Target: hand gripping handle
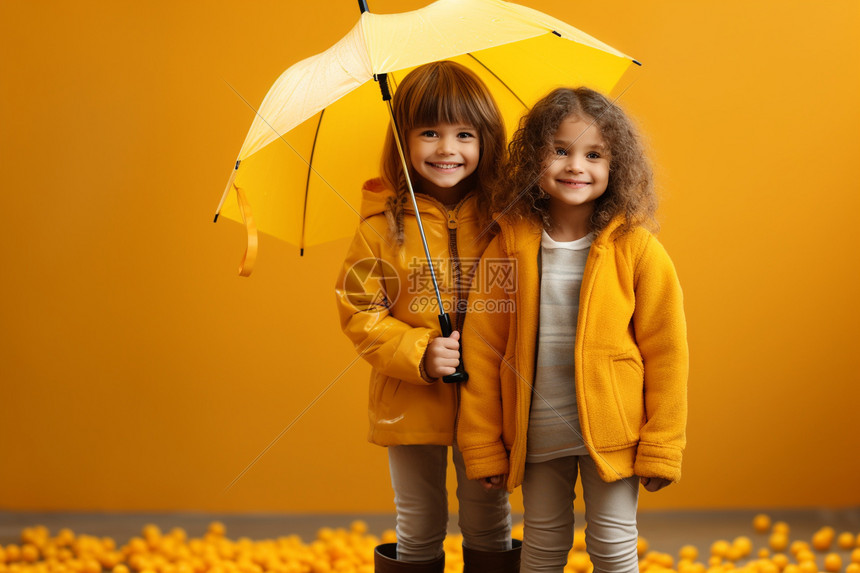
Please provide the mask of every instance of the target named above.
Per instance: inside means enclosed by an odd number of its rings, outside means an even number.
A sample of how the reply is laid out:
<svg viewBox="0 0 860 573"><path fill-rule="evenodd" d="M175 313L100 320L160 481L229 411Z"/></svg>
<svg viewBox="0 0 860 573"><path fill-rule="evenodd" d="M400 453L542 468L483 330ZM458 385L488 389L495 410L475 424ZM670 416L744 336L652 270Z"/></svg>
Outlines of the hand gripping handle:
<svg viewBox="0 0 860 573"><path fill-rule="evenodd" d="M460 361L455 372L442 378L443 382L448 383L457 383L466 382L469 377L468 373L465 371L462 360L462 351L460 357ZM442 334L446 338L452 334L453 330L449 314L443 313L438 316ZM462 349L462 338L461 340L461 351Z"/></svg>

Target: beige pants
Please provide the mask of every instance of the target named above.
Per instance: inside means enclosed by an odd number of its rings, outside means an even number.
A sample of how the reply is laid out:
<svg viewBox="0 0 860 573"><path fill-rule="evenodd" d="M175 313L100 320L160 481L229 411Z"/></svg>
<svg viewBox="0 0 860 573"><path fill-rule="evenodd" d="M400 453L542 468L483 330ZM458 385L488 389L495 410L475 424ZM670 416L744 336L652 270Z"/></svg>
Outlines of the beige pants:
<svg viewBox="0 0 860 573"><path fill-rule="evenodd" d="M443 554L443 541L447 533L448 509L446 481L448 446L407 445L388 447L391 481L395 493L397 545L397 558L406 561L429 561ZM480 483L467 479L461 452L454 446L453 459L457 477L457 496L459 503L459 527L464 539L464 545L472 549L487 551L500 551L510 549L511 516L507 493L503 490L485 491Z"/></svg>
<svg viewBox="0 0 860 573"><path fill-rule="evenodd" d="M521 573L553 572L562 573L573 542L574 516L573 509L574 491L578 470L581 477L585 511L587 549L596 573L627 573L638 572L636 516L639 486L638 478L634 477L610 483L603 482L599 476L595 464L589 456L568 456L541 463L526 463L522 487L524 508L524 535L522 553Z"/></svg>

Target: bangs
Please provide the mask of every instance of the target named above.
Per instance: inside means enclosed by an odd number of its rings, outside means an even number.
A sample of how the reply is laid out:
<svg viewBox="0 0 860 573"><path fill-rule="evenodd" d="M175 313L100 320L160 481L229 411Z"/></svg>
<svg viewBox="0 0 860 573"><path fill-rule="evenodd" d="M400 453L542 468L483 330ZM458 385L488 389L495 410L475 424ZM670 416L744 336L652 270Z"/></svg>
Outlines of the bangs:
<svg viewBox="0 0 860 573"><path fill-rule="evenodd" d="M442 123L467 125L477 128L487 123L486 105L484 91L476 84L475 79L468 70L462 70L452 67L437 67L434 72L426 75L421 83L409 87L411 92L406 100L408 109L404 109L402 129L408 130L417 126L426 126Z"/></svg>

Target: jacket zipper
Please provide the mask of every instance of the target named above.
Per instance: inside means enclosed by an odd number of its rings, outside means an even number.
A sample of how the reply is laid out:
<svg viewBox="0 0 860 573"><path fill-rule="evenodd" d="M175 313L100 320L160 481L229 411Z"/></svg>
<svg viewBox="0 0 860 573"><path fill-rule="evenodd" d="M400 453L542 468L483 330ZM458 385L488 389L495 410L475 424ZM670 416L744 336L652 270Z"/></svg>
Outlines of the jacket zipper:
<svg viewBox="0 0 860 573"><path fill-rule="evenodd" d="M465 312L464 303L462 279L462 267L459 255L457 239L458 220L457 219L459 211L466 198L459 201L455 207L450 210L442 203L436 199L428 196L427 200L432 203L443 213L446 218L448 230L448 239L449 255L452 273L453 291L452 309L453 313L452 326L454 330L461 330L463 325ZM444 313L446 309L439 309L440 314Z"/></svg>
<svg viewBox="0 0 860 573"><path fill-rule="evenodd" d="M464 197L451 211L440 202L434 200L446 217L448 229L449 247L449 257L451 265L453 288L453 325L453 329L461 332L465 316L465 309L461 309L463 297L462 286L462 269L457 241L458 213L465 199ZM455 384L454 425L452 439L452 444L456 448L459 422L459 406L461 399L461 391L459 384ZM445 309L440 309L440 314L444 313Z"/></svg>
<svg viewBox="0 0 860 573"><path fill-rule="evenodd" d="M452 277L454 292L453 300L454 326L454 330L461 330L463 325L465 313L463 291L463 278L462 267L459 255L456 235L457 231L457 224L455 212L449 212L448 226L449 228L449 249L452 269Z"/></svg>

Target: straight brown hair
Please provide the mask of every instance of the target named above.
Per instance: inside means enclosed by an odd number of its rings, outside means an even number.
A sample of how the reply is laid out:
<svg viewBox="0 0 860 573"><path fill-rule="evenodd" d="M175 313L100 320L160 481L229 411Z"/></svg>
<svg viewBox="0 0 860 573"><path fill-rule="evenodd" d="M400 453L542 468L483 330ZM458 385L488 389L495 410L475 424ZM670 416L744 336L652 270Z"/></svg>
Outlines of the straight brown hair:
<svg viewBox="0 0 860 573"><path fill-rule="evenodd" d="M465 66L451 61L439 61L420 66L406 75L397 87L392 100L393 113L407 162L409 158L406 135L411 129L443 123L461 123L473 126L478 131L481 154L476 172L478 213L483 224L490 220L490 192L499 176L506 149L504 123L497 104L482 80ZM387 202L387 214L392 235L400 245L403 240L403 213L409 195L401 161L392 132L389 130L384 144L380 169L383 182L397 194ZM410 178L415 178L414 169L409 164Z"/></svg>

